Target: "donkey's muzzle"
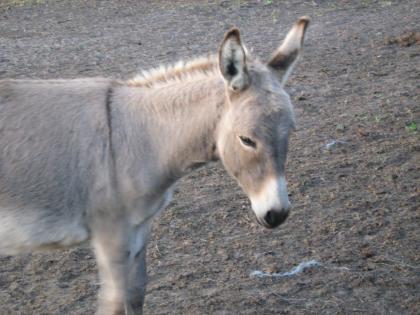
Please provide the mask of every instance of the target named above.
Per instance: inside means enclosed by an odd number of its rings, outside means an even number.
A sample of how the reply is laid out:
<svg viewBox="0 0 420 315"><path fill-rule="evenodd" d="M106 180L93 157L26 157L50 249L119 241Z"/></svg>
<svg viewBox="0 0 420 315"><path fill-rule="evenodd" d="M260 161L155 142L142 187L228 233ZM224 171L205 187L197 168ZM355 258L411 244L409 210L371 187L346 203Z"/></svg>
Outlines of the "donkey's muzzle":
<svg viewBox="0 0 420 315"><path fill-rule="evenodd" d="M265 227L270 228L274 228L278 226L284 222L287 218L289 213L289 211L285 210L278 211L274 210L269 210L266 214L263 220L265 224L263 224Z"/></svg>

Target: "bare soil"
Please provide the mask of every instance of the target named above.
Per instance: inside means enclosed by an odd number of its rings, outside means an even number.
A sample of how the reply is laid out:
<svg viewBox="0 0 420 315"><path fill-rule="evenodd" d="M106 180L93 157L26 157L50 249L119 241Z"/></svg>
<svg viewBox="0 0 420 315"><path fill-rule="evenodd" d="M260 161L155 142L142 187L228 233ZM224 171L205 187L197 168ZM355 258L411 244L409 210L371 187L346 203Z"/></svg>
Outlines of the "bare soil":
<svg viewBox="0 0 420 315"><path fill-rule="evenodd" d="M420 308L419 116L420 90L419 1L296 1L204 1L199 3L162 1L107 1L1 0L0 5L0 78L69 78L85 76L102 76L129 78L141 69L215 51L225 31L234 24L239 27L248 46L263 59L268 57L297 17L308 14L313 19L308 32L304 55L287 85L296 108L298 128L292 138L288 162L288 182L294 208L287 222L274 231L263 229L255 221L246 197L219 164L212 164L193 173L181 181L171 205L156 222L148 253L150 279L145 307L147 314L419 314ZM0 314L92 314L97 306L96 297L99 285L94 257L89 246L64 251L0 258ZM286 272L300 263L313 259L323 264L289 277L257 279L249 276L253 270Z"/></svg>

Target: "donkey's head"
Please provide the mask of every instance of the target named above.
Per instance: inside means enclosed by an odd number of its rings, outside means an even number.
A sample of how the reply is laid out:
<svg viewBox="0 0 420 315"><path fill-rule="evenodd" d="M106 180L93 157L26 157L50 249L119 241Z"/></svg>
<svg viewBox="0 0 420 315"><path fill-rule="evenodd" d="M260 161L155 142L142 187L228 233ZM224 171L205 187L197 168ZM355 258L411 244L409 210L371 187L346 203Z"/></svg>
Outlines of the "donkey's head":
<svg viewBox="0 0 420 315"><path fill-rule="evenodd" d="M285 177L285 167L289 136L294 127L294 118L293 109L288 94L284 91L283 86L299 54L307 25L310 20L306 17L301 17L289 32L283 43L266 64L250 57L243 46L237 29L232 29L226 34L219 51L219 67L226 84L226 93L227 107L222 117L217 136L217 150L224 165L229 172L238 182L250 199L254 211L259 223L266 227L273 228L282 223L288 216L290 205Z"/></svg>

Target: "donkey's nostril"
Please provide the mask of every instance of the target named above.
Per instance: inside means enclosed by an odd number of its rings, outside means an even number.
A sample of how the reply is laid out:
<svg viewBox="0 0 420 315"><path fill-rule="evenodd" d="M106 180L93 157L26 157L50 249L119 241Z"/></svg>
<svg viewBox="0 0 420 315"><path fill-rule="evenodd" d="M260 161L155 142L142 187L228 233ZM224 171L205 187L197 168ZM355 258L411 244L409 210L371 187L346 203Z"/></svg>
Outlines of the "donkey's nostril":
<svg viewBox="0 0 420 315"><path fill-rule="evenodd" d="M275 218L274 211L270 210L271 211L268 211L265 218L268 224L269 223L271 226L274 222Z"/></svg>
<svg viewBox="0 0 420 315"><path fill-rule="evenodd" d="M276 227L285 221L288 216L288 211L279 211L271 210L267 212L264 219L267 224L268 224L270 228L272 228Z"/></svg>

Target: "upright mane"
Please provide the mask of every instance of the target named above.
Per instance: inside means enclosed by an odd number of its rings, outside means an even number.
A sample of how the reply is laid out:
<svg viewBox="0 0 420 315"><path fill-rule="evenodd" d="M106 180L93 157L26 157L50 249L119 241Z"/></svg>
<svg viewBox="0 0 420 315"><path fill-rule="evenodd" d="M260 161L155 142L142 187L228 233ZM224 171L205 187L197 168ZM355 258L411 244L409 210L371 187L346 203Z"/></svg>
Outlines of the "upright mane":
<svg viewBox="0 0 420 315"><path fill-rule="evenodd" d="M206 76L216 72L218 63L217 59L213 54L205 57L199 57L191 60L185 61L182 60L172 65L162 65L156 68L141 71L141 73L132 79L128 81L128 84L141 87L150 87L175 81L181 81L187 79L194 78L197 76Z"/></svg>

